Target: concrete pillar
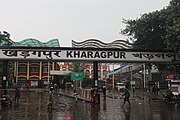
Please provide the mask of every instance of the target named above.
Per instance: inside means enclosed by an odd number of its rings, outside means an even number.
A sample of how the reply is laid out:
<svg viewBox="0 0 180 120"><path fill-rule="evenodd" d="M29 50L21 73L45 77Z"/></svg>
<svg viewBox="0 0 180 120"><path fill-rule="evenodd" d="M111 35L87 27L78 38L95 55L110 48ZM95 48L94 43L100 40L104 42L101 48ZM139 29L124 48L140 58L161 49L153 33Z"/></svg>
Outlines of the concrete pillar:
<svg viewBox="0 0 180 120"><path fill-rule="evenodd" d="M4 94L7 94L7 90L6 92L7 88L8 74L7 75L8 65L8 61L7 60L3 60L3 69L2 82L2 89L4 90Z"/></svg>
<svg viewBox="0 0 180 120"><path fill-rule="evenodd" d="M93 83L94 87L95 87L99 86L98 85L97 81L98 83L98 62L96 61L93 62L94 76L94 83L93 81L94 85Z"/></svg>

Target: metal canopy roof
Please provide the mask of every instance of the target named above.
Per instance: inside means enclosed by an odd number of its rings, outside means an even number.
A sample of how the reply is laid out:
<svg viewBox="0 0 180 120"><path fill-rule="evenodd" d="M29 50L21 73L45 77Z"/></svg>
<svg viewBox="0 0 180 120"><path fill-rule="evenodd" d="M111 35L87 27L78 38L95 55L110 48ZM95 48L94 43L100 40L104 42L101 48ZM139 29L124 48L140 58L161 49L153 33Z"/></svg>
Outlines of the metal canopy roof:
<svg viewBox="0 0 180 120"><path fill-rule="evenodd" d="M8 41L12 44L8 44L8 46L20 46L35 47L60 47L60 45L58 39L52 39L46 42L42 42L36 39L32 38L27 38L29 39L25 39L19 42L15 42L11 40L12 41ZM6 42L2 42L0 45L1 46L7 46L7 43Z"/></svg>

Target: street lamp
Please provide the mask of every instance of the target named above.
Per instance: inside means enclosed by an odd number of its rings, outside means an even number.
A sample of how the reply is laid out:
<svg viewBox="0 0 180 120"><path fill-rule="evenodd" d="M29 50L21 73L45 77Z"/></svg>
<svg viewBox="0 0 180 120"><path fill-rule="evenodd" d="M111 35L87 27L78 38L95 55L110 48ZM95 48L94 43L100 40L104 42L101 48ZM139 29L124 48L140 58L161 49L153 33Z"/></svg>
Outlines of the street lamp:
<svg viewBox="0 0 180 120"><path fill-rule="evenodd" d="M132 75L133 68L132 70L133 66L130 66L131 76L131 83L130 81L131 85L131 91L132 89L132 78L133 80Z"/></svg>
<svg viewBox="0 0 180 120"><path fill-rule="evenodd" d="M146 72L145 63L143 63L143 75L144 85L144 89L146 86Z"/></svg>
<svg viewBox="0 0 180 120"><path fill-rule="evenodd" d="M49 65L49 60L48 62L48 86L50 84L49 81L49 73L50 71L49 68L50 70Z"/></svg>
<svg viewBox="0 0 180 120"><path fill-rule="evenodd" d="M113 66L113 91L115 87L115 83L114 70L114 63Z"/></svg>

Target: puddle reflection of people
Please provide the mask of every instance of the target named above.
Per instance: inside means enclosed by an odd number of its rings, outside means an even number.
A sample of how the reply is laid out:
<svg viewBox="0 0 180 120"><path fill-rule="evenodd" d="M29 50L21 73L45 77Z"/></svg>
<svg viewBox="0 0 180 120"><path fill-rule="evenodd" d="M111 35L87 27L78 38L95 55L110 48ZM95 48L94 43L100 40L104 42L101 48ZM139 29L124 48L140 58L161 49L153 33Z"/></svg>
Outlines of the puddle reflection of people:
<svg viewBox="0 0 180 120"><path fill-rule="evenodd" d="M104 85L102 89L104 100L106 100L106 87Z"/></svg>
<svg viewBox="0 0 180 120"><path fill-rule="evenodd" d="M106 110L106 101L104 101L103 104L103 110Z"/></svg>
<svg viewBox="0 0 180 120"><path fill-rule="evenodd" d="M92 104L91 107L91 119L94 120L98 120L98 115L100 108L100 104Z"/></svg>
<svg viewBox="0 0 180 120"><path fill-rule="evenodd" d="M71 117L70 113L68 111L67 120L72 120Z"/></svg>
<svg viewBox="0 0 180 120"><path fill-rule="evenodd" d="M16 87L15 94L15 102L18 102L20 97L20 90L17 88Z"/></svg>
<svg viewBox="0 0 180 120"><path fill-rule="evenodd" d="M49 110L48 115L47 113L47 118L48 120L52 120L53 119L53 115L52 110Z"/></svg>
<svg viewBox="0 0 180 120"><path fill-rule="evenodd" d="M48 108L48 109L52 109L53 103L53 94L51 90L49 93L49 95Z"/></svg>
<svg viewBox="0 0 180 120"><path fill-rule="evenodd" d="M125 120L130 120L130 114L131 108L126 109L126 108L123 107L124 114L125 116Z"/></svg>

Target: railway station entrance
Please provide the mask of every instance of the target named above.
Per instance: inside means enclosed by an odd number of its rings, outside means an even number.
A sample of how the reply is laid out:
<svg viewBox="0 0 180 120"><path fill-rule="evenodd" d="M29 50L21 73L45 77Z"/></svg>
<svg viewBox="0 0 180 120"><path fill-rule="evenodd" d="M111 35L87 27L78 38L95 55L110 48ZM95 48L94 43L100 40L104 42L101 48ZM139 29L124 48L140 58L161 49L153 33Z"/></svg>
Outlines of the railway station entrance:
<svg viewBox="0 0 180 120"><path fill-rule="evenodd" d="M21 47L12 46L8 47L0 47L0 59L3 60L3 79L2 77L3 83L3 89L6 89L7 79L7 71L8 61L42 61L40 62L47 61L51 62L54 61L62 62L66 61L70 62L74 61L85 62L92 62L94 71L93 75L93 86L96 87L98 86L98 63L121 63L125 62L130 63L164 63L179 64L180 62L180 56L178 53L174 53L169 51L142 51L131 49L127 49L107 48L80 48L60 47L55 48L45 47Z"/></svg>

